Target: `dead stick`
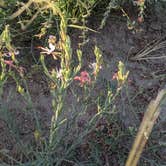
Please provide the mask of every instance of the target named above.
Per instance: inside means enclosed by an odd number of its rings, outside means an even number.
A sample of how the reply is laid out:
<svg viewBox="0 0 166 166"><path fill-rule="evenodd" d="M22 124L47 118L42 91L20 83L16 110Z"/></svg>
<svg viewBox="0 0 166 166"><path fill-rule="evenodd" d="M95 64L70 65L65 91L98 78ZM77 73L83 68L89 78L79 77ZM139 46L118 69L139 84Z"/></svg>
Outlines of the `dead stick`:
<svg viewBox="0 0 166 166"><path fill-rule="evenodd" d="M159 115L160 111L160 105L164 98L166 94L166 89L159 91L157 98L156 99L156 100L151 101L149 105L142 121L138 132L136 137L132 148L129 155L125 166L136 166L140 157L144 147L148 139L153 127L155 122Z"/></svg>

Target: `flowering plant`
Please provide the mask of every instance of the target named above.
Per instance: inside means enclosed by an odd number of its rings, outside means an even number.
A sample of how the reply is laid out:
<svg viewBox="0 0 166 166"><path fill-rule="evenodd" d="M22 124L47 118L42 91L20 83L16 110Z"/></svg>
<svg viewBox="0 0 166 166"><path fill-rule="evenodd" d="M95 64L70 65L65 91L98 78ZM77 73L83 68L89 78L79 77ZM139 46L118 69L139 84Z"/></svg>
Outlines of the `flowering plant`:
<svg viewBox="0 0 166 166"><path fill-rule="evenodd" d="M80 86L82 87L86 84L91 84L91 79L88 72L86 71L82 71L80 74L80 76L75 76L74 79L75 80L80 82Z"/></svg>

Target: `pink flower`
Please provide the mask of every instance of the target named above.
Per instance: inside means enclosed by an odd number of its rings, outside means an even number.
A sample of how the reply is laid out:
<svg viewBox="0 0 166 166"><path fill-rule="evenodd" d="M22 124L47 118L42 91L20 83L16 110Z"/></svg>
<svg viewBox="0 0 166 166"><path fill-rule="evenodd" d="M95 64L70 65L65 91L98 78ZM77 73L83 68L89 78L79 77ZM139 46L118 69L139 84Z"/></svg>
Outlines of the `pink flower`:
<svg viewBox="0 0 166 166"><path fill-rule="evenodd" d="M112 79L113 80L117 80L118 77L118 73L117 72L113 74Z"/></svg>
<svg viewBox="0 0 166 166"><path fill-rule="evenodd" d="M144 20L143 16L139 16L137 20L138 20L139 23L142 23Z"/></svg>
<svg viewBox="0 0 166 166"><path fill-rule="evenodd" d="M19 73L23 75L24 71L25 73L25 68L22 67L18 67L12 63L15 63L11 60L4 60L4 63L10 67L11 68L12 68L16 69Z"/></svg>
<svg viewBox="0 0 166 166"><path fill-rule="evenodd" d="M75 80L80 82L80 85L81 87L85 85L83 84L91 84L91 79L88 72L86 71L82 71L80 75L81 76L75 76L74 79Z"/></svg>
<svg viewBox="0 0 166 166"><path fill-rule="evenodd" d="M12 60L4 60L4 63L11 67L16 68L16 66L14 65Z"/></svg>

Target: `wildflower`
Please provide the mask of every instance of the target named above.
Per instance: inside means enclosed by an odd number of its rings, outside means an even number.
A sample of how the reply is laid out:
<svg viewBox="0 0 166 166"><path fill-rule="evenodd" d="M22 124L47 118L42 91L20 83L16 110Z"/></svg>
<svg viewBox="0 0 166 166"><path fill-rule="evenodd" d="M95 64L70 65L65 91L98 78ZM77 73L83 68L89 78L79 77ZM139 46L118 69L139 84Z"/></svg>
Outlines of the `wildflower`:
<svg viewBox="0 0 166 166"><path fill-rule="evenodd" d="M93 70L94 77L95 76L97 76L99 72L102 68L102 66L94 62L95 63L91 63L89 67Z"/></svg>
<svg viewBox="0 0 166 166"><path fill-rule="evenodd" d="M129 71L126 71L125 68L124 64L120 61L119 62L118 67L118 71L117 72L113 74L112 80L115 80L115 78L118 82L119 86L123 85L127 79L129 74Z"/></svg>
<svg viewBox="0 0 166 166"><path fill-rule="evenodd" d="M42 50L42 52L41 53L49 55L52 55L55 60L57 59L57 56L58 58L61 53L61 52L62 51L58 50L57 49L56 37L52 35L50 35L48 41L48 45L50 46L43 48L45 47L38 46L40 47L36 47Z"/></svg>
<svg viewBox="0 0 166 166"><path fill-rule="evenodd" d="M137 0L139 4L140 3L145 3L145 0Z"/></svg>
<svg viewBox="0 0 166 166"><path fill-rule="evenodd" d="M24 76L23 75L25 71L25 68L20 66L21 67L17 67L17 66L13 64L15 63L11 60L4 60L4 63L10 67L11 68L13 68L17 70L20 74L20 75Z"/></svg>
<svg viewBox="0 0 166 166"><path fill-rule="evenodd" d="M49 44L49 48L45 47L46 48L39 46L38 48L44 51L41 52L41 53L49 55L52 54L55 49L55 46L51 44Z"/></svg>
<svg viewBox="0 0 166 166"><path fill-rule="evenodd" d="M49 45L50 43L54 45L55 45L57 40L56 37L57 36L51 35L50 34L48 41Z"/></svg>
<svg viewBox="0 0 166 166"><path fill-rule="evenodd" d="M81 76L76 76L75 75L74 80L76 80L80 82L80 85L81 87L85 85L86 84L91 84L91 79L87 71L82 71L80 75Z"/></svg>
<svg viewBox="0 0 166 166"><path fill-rule="evenodd" d="M139 6L144 5L145 1L146 0L137 0L133 2Z"/></svg>
<svg viewBox="0 0 166 166"><path fill-rule="evenodd" d="M138 20L139 23L142 23L144 20L143 16L139 16L137 20Z"/></svg>
<svg viewBox="0 0 166 166"><path fill-rule="evenodd" d="M55 49L56 37L52 35L50 35L48 40L49 48L45 47L46 48L42 47L39 46L38 48L39 48L44 51L40 53L43 53L48 55L52 54Z"/></svg>
<svg viewBox="0 0 166 166"><path fill-rule="evenodd" d="M56 70L58 80L59 79L63 78L62 77L62 69L58 69L60 70Z"/></svg>
<svg viewBox="0 0 166 166"><path fill-rule="evenodd" d="M118 74L119 73L115 72L112 77L112 80L117 80L118 76Z"/></svg>
<svg viewBox="0 0 166 166"><path fill-rule="evenodd" d="M5 57L11 57L13 55L19 55L20 52L18 50L14 50L14 52L4 52L2 55Z"/></svg>
<svg viewBox="0 0 166 166"><path fill-rule="evenodd" d="M94 70L92 71L94 71L96 67L96 63L94 63L96 62L92 63L88 66L92 69Z"/></svg>
<svg viewBox="0 0 166 166"><path fill-rule="evenodd" d="M10 67L16 68L16 66L14 65L12 60L4 60L4 63L8 65Z"/></svg>

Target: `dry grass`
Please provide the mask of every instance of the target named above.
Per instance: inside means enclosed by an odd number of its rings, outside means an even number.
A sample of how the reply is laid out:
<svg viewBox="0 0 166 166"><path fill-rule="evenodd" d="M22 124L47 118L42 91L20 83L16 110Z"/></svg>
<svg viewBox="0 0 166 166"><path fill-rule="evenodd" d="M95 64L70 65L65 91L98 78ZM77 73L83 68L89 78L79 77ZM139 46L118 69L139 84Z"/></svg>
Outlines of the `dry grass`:
<svg viewBox="0 0 166 166"><path fill-rule="evenodd" d="M126 163L126 166L136 166L138 163L139 159L147 141L148 141L149 137L154 125L155 125L156 119L158 118L160 111L160 106L164 99L165 99L166 95L166 89L162 89L158 94L157 98L155 100L151 101L148 107L146 113L145 111L144 117L142 121L136 137L132 148L130 152L129 156Z"/></svg>
<svg viewBox="0 0 166 166"><path fill-rule="evenodd" d="M146 46L145 48L138 52L135 56L131 57L132 60L150 60L161 59L166 58L166 55L165 54L161 54L161 52L160 51L165 48L166 48L166 37L163 38L157 41L154 41Z"/></svg>

